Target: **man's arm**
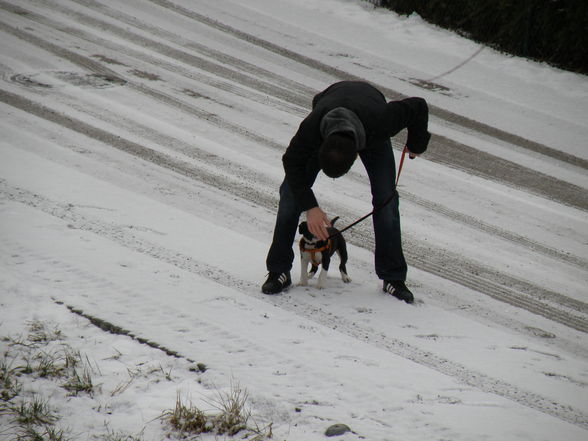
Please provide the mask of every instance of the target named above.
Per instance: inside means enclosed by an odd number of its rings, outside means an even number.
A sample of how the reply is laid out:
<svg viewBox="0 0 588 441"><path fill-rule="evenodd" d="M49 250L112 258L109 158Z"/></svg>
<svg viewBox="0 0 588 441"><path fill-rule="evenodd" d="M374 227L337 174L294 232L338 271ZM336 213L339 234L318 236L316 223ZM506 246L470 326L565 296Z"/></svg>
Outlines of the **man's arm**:
<svg viewBox="0 0 588 441"><path fill-rule="evenodd" d="M301 124L297 132L292 139L282 159L287 181L302 212L319 205L311 187L314 175L319 172L318 155L318 151L321 141L319 130L310 114Z"/></svg>
<svg viewBox="0 0 588 441"><path fill-rule="evenodd" d="M309 183L308 168L310 159L308 155L312 156L313 152L302 149L293 149L289 148L283 158L283 162L288 183L301 210L306 212L308 228L310 232L321 240L325 240L329 237L326 227L329 223L328 217L321 209Z"/></svg>
<svg viewBox="0 0 588 441"><path fill-rule="evenodd" d="M282 159L287 181L293 193L299 208L306 213L307 222L310 232L320 239L325 241L328 237L327 227L331 222L320 207L312 188L314 177L320 170L318 158L318 151L322 142L320 130L321 113L314 111L309 114L302 122L297 132L292 139Z"/></svg>
<svg viewBox="0 0 588 441"><path fill-rule="evenodd" d="M415 97L402 100L388 102L383 123L388 131L390 138L406 127L408 132L406 144L411 156L415 157L423 153L427 148L431 136L428 130L428 107L425 99Z"/></svg>

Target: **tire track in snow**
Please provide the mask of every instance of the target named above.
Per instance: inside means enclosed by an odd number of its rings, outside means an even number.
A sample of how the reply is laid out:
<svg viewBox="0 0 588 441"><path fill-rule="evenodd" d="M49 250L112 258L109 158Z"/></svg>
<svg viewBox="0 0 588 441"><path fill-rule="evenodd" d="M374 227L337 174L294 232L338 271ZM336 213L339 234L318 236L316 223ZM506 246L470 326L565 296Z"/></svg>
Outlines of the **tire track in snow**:
<svg viewBox="0 0 588 441"><path fill-rule="evenodd" d="M222 188L214 188L201 181L186 179L181 175L171 172L159 171L155 181L152 172L145 173L145 168L150 166L141 162L129 162L112 155L112 150L100 148L92 151L85 149L81 151L86 155L91 155L91 162L101 163L103 167L95 166L81 166L84 172L101 180L130 189L142 195L156 200L167 205L198 216L215 223L218 215L225 220L223 225L229 228L236 229L255 240L266 240L258 231L271 231L273 224L273 217L268 207L268 216L260 216L248 211L247 207L261 207L243 199L239 199L238 211L240 217L234 218L236 199L227 197ZM475 302L466 301L446 291L434 291L431 295L442 298L441 308L451 311L462 310L470 318L494 325L499 325L509 330L535 339L539 338L543 344L547 344L581 357L588 357L588 350L574 342L560 336L546 343L545 338L553 338L555 335L514 319L508 312L502 314L488 306L479 305ZM72 157L68 159L47 149L25 149L67 167L79 168L81 165ZM206 212L194 210L193 203L194 199L208 207L213 201L215 216L206 216ZM371 258L366 261L354 259L354 266L365 272L371 272L373 264ZM38 135L52 140L55 136L50 127ZM76 142L62 137L62 145L75 146ZM35 122L22 126L25 131L34 130ZM180 193L185 197L183 202L176 199ZM69 150L77 154L81 153L73 146ZM247 225L247 232L242 228ZM23 141L23 146L29 145Z"/></svg>
<svg viewBox="0 0 588 441"><path fill-rule="evenodd" d="M425 246L413 240L406 248L405 253L411 265L473 289L496 299L524 309L583 332L588 332L588 321L585 316L588 304L533 285L525 281L519 280L472 262L463 261L457 254ZM204 182L214 187L226 190L230 193L270 209L276 205L275 196L259 191L252 180L250 186L228 179L226 175L219 175L206 168L170 157L170 156L113 134L71 117L67 117L27 99L0 89L0 101L112 146L120 150L193 179ZM364 224L349 232L349 241L355 245L373 250L373 236ZM339 215L354 218L355 214L339 209ZM522 288L530 295L507 288L512 285ZM497 276L502 283L496 282Z"/></svg>
<svg viewBox="0 0 588 441"><path fill-rule="evenodd" d="M436 203L429 201L407 192L402 192L402 196L412 202L444 216L450 219L502 238L543 254L547 256L571 263L582 268L588 267L588 261L577 256L559 251L532 241L520 235L484 223L472 217L455 211ZM130 81L127 84L136 91L159 101L173 108L177 108L188 114L206 121L220 128L229 130L253 141L275 149L283 150L283 146L278 144L272 140L252 132L246 128L224 120L217 115L180 100L153 88ZM104 67L95 61L46 42L36 37L10 27L0 25L1 27L17 36L82 66L100 74L123 81L116 72ZM103 45L112 47L113 49L152 64L160 64L159 60L118 45L114 45L106 40L99 40ZM68 31L87 41L92 41L92 37L80 31L70 30ZM57 24L35 14L29 14L51 26L58 28ZM250 94L239 91L239 95L258 102L262 102ZM164 63L164 68L171 71L179 70L169 63ZM182 74L190 78L192 75L183 69ZM136 21L128 19L131 24ZM220 87L215 82L215 87ZM15 11L21 11L18 7ZM222 88L226 87L223 82Z"/></svg>
<svg viewBox="0 0 588 441"><path fill-rule="evenodd" d="M82 40L93 43L149 64L183 76L188 79L196 81L264 105L270 105L285 112L300 116L304 116L313 91L300 84L242 60L209 48L196 42L185 40L180 36L163 29L143 23L134 17L112 11L109 7L82 0L71 0L88 8L93 9L133 27L147 32L151 35L167 39L171 45L166 45L130 32L130 31L56 4L52 4L52 9L74 17L77 23L82 23L95 28L107 28L114 34L145 48L156 50L160 55L171 56L180 63L174 64L140 51L115 43L111 40L98 38L79 29L68 28L66 32ZM59 24L44 17L34 14L35 20L58 30ZM174 49L173 44L187 47L189 51ZM270 141L259 136L258 141L266 144ZM190 65L193 69L186 69L181 65ZM209 72L213 76L209 76L197 72ZM195 55L194 51L202 54L205 58ZM221 77L229 79L224 81ZM240 84L246 87L235 85Z"/></svg>
<svg viewBox="0 0 588 441"><path fill-rule="evenodd" d="M132 17L122 13L115 14L105 5L73 0L86 7L97 11L125 24L144 31L150 35L170 39L170 44L161 42L150 37L146 37L130 30L128 26L124 28L65 7L60 4L38 0L46 4L49 8L74 17L74 22L84 24L94 29L107 30L110 35L118 36L125 41L152 51L200 70L207 71L215 75L246 86L259 93L281 98L284 101L305 108L309 102L307 98L309 89L302 85L278 76L243 60L239 60L211 49L207 49L201 44L186 41L180 36L153 26L149 26ZM34 12L22 9L30 14L26 17L41 22L54 29L61 30L63 26ZM90 41L96 37L87 35L82 31L68 27L66 32ZM189 45L189 49L177 49L176 45ZM195 51L202 53L205 57L194 55ZM209 61L212 56L217 61ZM108 41L103 39L104 44Z"/></svg>
<svg viewBox="0 0 588 441"><path fill-rule="evenodd" d="M20 188L15 188L0 180L0 196L7 199L33 208L67 222L69 227L96 234L128 249L148 256L194 274L204 277L216 283L299 315L321 325L354 338L359 341L387 351L451 377L462 383L487 393L497 395L529 408L539 411L588 430L588 416L580 411L569 406L557 403L550 399L474 370L395 338L379 334L369 327L360 325L347 319L322 310L300 298L291 298L287 295L281 296L267 296L260 294L257 286L249 282L236 277L222 269L153 243L129 233L123 228L76 213L74 205L57 203L39 195ZM133 296L125 295L121 296L117 293L113 300L121 303L134 301ZM66 264L53 259L45 258L63 269Z"/></svg>
<svg viewBox="0 0 588 441"><path fill-rule="evenodd" d="M415 194L399 189L401 199L405 199L415 204L423 207L447 218L451 220L487 233L544 255L555 259L573 264L582 269L588 268L588 260L578 256L568 253L562 252L558 250L531 240L524 236L484 222L472 216L457 211L438 203L422 198Z"/></svg>
<svg viewBox="0 0 588 441"><path fill-rule="evenodd" d="M475 149L441 136L435 134L432 142L432 147L427 154L427 159L464 170L490 180L501 180L518 188L523 188L559 200L564 203L588 211L588 192L579 187L503 159ZM146 31L157 32L154 28L119 11L115 12L106 7L101 7L100 10L112 18ZM532 151L540 151L545 154L545 149L549 150L547 155L572 163L577 166L582 166L579 161L583 160L553 149L538 144ZM318 92L303 87L296 96L307 96L292 102L300 106L307 106L314 94ZM141 38L115 27L111 27L111 31L119 33L121 37L130 38L138 43L142 43L149 47L153 47L153 43L144 41ZM249 63L230 57L230 63L235 67L246 71L251 70ZM159 34L176 44L181 43L179 37L171 33L159 31ZM215 56L220 62L227 61L226 56L214 51L209 54ZM73 0L79 3L91 7L86 0ZM235 35L232 27L225 30L223 24L222 29L230 34ZM444 111L452 117L448 119L454 123L457 116ZM275 78L273 74L264 71L264 76ZM154 0L157 4L170 4L165 0L161 2ZM267 49L266 44L273 45L265 41L260 47ZM215 68L209 72L217 74L220 69ZM349 79L345 75L339 75L340 79ZM584 161L584 168L588 169L588 161ZM198 20L209 25L209 20ZM488 129L497 133L497 129L488 127ZM298 84L294 83L292 87L301 88ZM300 61L297 56L293 60ZM353 79L359 80L362 78L354 77ZM174 5L174 11L179 6ZM283 96L287 101L289 96ZM259 41L254 38L256 45ZM196 16L202 18L201 13ZM101 26L108 25L101 22ZM250 38L245 40L251 43ZM323 67L327 65L318 64Z"/></svg>
<svg viewBox="0 0 588 441"><path fill-rule="evenodd" d="M293 357L278 344L274 347L260 344L231 329L230 325L210 321L197 314L189 314L185 308L178 306L170 299L155 290L146 293L125 287L52 256L42 254L13 241L0 240L1 247L11 251L12 260L7 264L17 267L24 261L28 265L35 265L35 273L31 274L19 268L19 272L51 289L53 301L66 306L71 312L88 320L94 325L107 332L127 336L140 343L162 351L169 356L184 359L195 364L197 360L192 355L196 353L214 374L223 373L226 384L233 379L236 372L244 372L238 377L253 381L274 384L276 389L295 388L295 393L290 393L290 408L304 408L306 419L317 413L317 418L325 418L313 406L330 406L331 402L321 403L312 403L313 394L328 396L344 381L345 389L337 394L345 396L348 401L361 399L366 413L365 419L384 433L392 431L385 409L381 409L382 397L358 387L344 370L335 380L330 372L316 368L317 364ZM432 425L428 420L414 426L405 428L415 432L418 438L419 426ZM124 314L125 322L120 324L121 315L115 311L133 311L133 314ZM228 353L230 357L230 366L223 366ZM411 421L419 421L419 415L415 413L411 416ZM111 311L100 305L117 305ZM176 338L161 338L176 333ZM262 362L271 358L272 364ZM201 276L207 273L191 272ZM205 378L204 385L212 380ZM197 309L199 301L192 304ZM234 289L227 282L224 286ZM94 297L90 298L86 293L92 293ZM412 411L403 408L404 413ZM218 271L214 266L210 271ZM219 387L213 384L212 389ZM224 299L216 298L208 301Z"/></svg>
<svg viewBox="0 0 588 441"><path fill-rule="evenodd" d="M58 112L34 102L28 99L0 89L0 101L36 116L98 141L148 162L175 172L192 179L203 182L215 188L222 188L231 194L264 206L274 206L275 198L256 190L252 187L256 181L247 182L240 180L238 170L232 170L237 166L207 152L200 151L194 146L189 146L190 151L180 150L183 154L199 160L198 162L190 162L176 158L137 143L69 116L63 115ZM211 163L227 173L220 175L212 170ZM264 177L258 176L260 184L266 181ZM173 146L177 147L182 144L174 140ZM165 140L164 134L160 136L159 141ZM255 194L255 198L251 200L251 194ZM230 175L234 179L229 179Z"/></svg>
<svg viewBox="0 0 588 441"><path fill-rule="evenodd" d="M123 77L113 70L96 61L60 47L29 33L0 22L0 29L47 51L65 59L83 68L111 79L115 82L124 83L129 87L140 93L174 108L179 109L188 114L220 128L233 132L250 140L275 149L283 150L283 146L268 138L257 134L246 128L237 124L224 120L217 115L204 109L186 103L163 92ZM267 100L262 99L257 93L251 92L247 93L243 90L239 90L237 94L253 101L267 104ZM210 84L226 90L225 83L211 82ZM140 56L150 62L156 61L149 56ZM172 69L173 65L165 63L164 67L176 71L179 69ZM124 51L136 55L138 54L125 49ZM70 29L70 35L78 33ZM85 35L88 41L92 40L89 35ZM275 104L275 107L280 108L280 104ZM4 3L0 0L0 6Z"/></svg>
<svg viewBox="0 0 588 441"><path fill-rule="evenodd" d="M298 53L220 22L212 18L192 10L173 3L168 0L148 0L153 3L184 16L200 22L220 31L233 35L237 38L265 49L276 54L295 61L331 75L342 80L364 80L364 78L358 77L347 72ZM476 131L506 142L588 170L588 160L583 159L532 141L460 115L456 114L435 106L430 106L430 110L433 115L453 123ZM406 96L384 86L376 85L386 95L393 99L399 99L406 98Z"/></svg>
<svg viewBox="0 0 588 441"><path fill-rule="evenodd" d="M235 57L191 40L187 40L180 35L172 33L168 30L140 20L121 11L115 10L108 6L87 0L70 0L89 9L90 9L137 29L148 32L151 36L156 36L170 43L199 53L207 58L216 60L218 64L213 65L211 72L221 70L227 66L233 66L233 70L224 71L229 76L236 72L240 73L247 72L253 79L261 79L269 85L279 85L272 93L277 96L282 95L288 101L305 109L308 105L308 99L318 92L298 82L297 82L246 61L245 59ZM78 12L74 12L70 9L60 7L60 10L67 14L75 14L77 21L90 25L103 27L105 23ZM111 30L124 38L142 45L146 42L133 34L119 27L112 27ZM190 59L189 54L179 50L175 55L180 56L174 58L192 65L194 61L201 61L201 58ZM54 9L59 6L54 4L50 6ZM49 4L50 0L40 0ZM168 46L162 46L163 50L167 50ZM153 47L151 40L148 47ZM205 64L209 71L210 64ZM249 86L255 86L255 84L245 84Z"/></svg>
<svg viewBox="0 0 588 441"><path fill-rule="evenodd" d="M588 193L583 188L536 171L435 134L431 141L431 147L427 153L427 159L454 168L460 169L472 174L536 194L584 210L588 210ZM199 59L195 61L193 55L111 24L72 11L77 17L129 40L134 43L153 50L165 56L170 54L186 63L198 68L208 69L212 74L224 76L230 80L243 82L244 85L269 93L276 93L280 99L294 99L293 103L307 106L312 96L302 99L297 98L299 94L293 95L289 92L285 93L283 88L262 81L226 68L221 63L212 65ZM11 11L23 11L28 13L28 18L46 22L45 18L18 7L9 7L1 0L0 5ZM584 168L588 168L588 161L584 164L577 163L582 159L568 155L556 158ZM210 20L206 20L198 13L193 17L180 7L174 7L173 11L182 10L182 14L209 24ZM227 27L226 33L240 35L240 31ZM467 126L485 133L479 126L484 126L471 121L475 126ZM381 88L388 95L397 93ZM452 122L459 125L455 120L458 115L452 115ZM53 28L60 29L59 25L53 24ZM549 154L562 153L556 150ZM502 139L515 144L513 140ZM360 79L358 78L340 78L344 79ZM489 128L497 133L497 129ZM543 146L544 150L550 148ZM273 48L273 44L267 43Z"/></svg>

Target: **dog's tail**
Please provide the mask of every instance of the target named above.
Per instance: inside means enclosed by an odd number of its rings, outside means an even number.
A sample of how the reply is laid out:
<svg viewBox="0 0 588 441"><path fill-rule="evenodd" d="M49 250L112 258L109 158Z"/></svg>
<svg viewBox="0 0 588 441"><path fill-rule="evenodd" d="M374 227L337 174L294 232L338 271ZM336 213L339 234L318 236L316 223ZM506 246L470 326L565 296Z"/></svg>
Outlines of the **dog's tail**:
<svg viewBox="0 0 588 441"><path fill-rule="evenodd" d="M334 226L335 222L339 219L339 216L338 216L334 218L333 218L330 223L331 223L331 226Z"/></svg>

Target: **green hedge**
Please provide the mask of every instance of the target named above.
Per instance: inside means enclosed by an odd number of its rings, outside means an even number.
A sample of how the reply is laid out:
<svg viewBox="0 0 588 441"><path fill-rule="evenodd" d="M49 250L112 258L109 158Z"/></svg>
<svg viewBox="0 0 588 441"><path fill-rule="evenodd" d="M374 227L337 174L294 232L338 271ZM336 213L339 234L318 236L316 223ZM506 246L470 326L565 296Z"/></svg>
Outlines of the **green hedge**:
<svg viewBox="0 0 588 441"><path fill-rule="evenodd" d="M499 50L512 54L546 62L564 69L588 74L588 0L381 0L381 5L405 16L415 12L428 21L441 27L451 29L468 38L481 42Z"/></svg>

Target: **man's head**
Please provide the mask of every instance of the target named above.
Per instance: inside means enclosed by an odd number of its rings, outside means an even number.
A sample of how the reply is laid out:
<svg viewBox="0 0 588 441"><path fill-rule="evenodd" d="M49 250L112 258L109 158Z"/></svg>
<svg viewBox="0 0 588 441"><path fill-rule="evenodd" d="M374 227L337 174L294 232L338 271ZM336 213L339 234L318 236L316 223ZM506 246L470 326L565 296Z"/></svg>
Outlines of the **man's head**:
<svg viewBox="0 0 588 441"><path fill-rule="evenodd" d="M319 163L321 168L326 175L332 178L337 178L342 176L348 172L357 157L356 143L352 134L345 132L337 132L331 134L325 138L319 150Z"/></svg>

